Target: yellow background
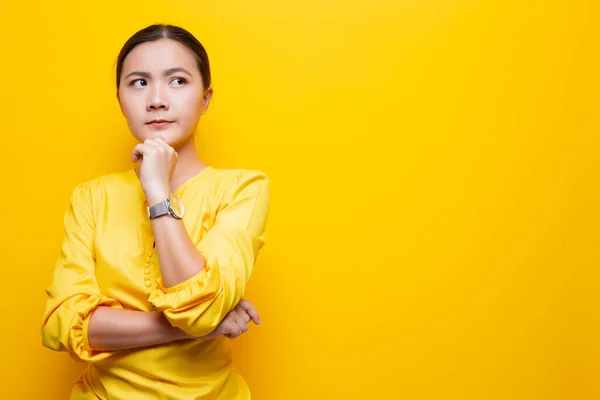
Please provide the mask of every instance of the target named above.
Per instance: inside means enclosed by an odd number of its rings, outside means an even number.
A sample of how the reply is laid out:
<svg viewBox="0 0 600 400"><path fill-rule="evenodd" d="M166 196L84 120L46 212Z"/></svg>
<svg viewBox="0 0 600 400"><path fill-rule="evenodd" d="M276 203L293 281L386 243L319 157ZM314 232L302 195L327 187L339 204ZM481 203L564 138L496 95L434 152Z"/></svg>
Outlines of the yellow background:
<svg viewBox="0 0 600 400"><path fill-rule="evenodd" d="M32 2L3 0L0 10L3 37L0 52L2 153L0 157L2 286L0 291L2 360L0 369L2 399L65 399L80 366L42 347L39 332L45 295L62 236L62 217L71 189L78 183L104 173L126 169L133 144L115 98L114 65L120 46L138 29L155 22L177 23L192 31L206 45L213 67L215 98L197 133L201 157L213 166L258 168L268 173L273 183L268 243L260 257L247 297L256 304L265 322L234 342L236 363L252 388L254 399L597 399L600 395L600 272L600 217L598 112L600 27L597 1L437 0L176 1Z"/></svg>

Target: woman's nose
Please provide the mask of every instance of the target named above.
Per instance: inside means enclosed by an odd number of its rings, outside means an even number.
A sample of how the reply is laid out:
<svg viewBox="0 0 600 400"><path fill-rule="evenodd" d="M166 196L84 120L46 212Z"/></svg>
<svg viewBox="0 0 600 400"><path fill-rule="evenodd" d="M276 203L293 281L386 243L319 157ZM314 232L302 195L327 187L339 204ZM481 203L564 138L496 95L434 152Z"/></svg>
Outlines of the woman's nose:
<svg viewBox="0 0 600 400"><path fill-rule="evenodd" d="M150 92L149 100L147 107L148 110L165 109L169 109L169 104L166 98L164 90L157 84Z"/></svg>

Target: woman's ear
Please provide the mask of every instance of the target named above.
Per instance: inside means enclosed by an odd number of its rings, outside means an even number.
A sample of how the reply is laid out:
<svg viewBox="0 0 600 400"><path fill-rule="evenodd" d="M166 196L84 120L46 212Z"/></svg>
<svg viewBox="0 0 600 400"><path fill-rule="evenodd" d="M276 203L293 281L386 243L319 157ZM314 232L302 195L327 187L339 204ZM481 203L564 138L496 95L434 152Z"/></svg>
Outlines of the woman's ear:
<svg viewBox="0 0 600 400"><path fill-rule="evenodd" d="M116 98L117 96L118 103L120 107L121 112L123 112L122 106L119 96L119 91L117 88L116 94Z"/></svg>
<svg viewBox="0 0 600 400"><path fill-rule="evenodd" d="M203 96L203 102L201 108L201 115L203 115L206 111L212 98L213 92L213 90L211 86L205 93Z"/></svg>

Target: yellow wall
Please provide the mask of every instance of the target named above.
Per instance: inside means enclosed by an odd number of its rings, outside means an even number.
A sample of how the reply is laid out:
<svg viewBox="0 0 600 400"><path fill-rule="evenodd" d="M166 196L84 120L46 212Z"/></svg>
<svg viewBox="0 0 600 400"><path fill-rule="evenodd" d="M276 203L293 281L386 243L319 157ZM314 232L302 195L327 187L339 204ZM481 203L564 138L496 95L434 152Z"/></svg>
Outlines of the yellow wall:
<svg viewBox="0 0 600 400"><path fill-rule="evenodd" d="M65 399L80 366L41 347L39 331L45 294L62 235L62 217L71 189L82 180L129 167L128 156L133 145L114 96L114 61L123 42L136 30L154 22L170 22L189 28L207 46L213 67L215 98L199 130L199 152L213 166L260 168L272 178L272 206L267 243L246 296L257 304L265 323L234 343L236 362L252 388L255 399L599 399L600 393L600 300L599 113L599 7L597 1L433 0L178 1L30 2L4 0L0 6L0 20L4 36L0 50L2 154L0 158L2 282L0 293L2 357L0 383L2 399Z"/></svg>

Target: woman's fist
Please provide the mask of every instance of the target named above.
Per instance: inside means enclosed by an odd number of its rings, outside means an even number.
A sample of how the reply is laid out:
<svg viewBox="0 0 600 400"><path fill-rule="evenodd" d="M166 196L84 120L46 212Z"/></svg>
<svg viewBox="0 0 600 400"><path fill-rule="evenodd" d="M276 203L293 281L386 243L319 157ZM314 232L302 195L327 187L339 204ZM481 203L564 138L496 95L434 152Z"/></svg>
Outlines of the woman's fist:
<svg viewBox="0 0 600 400"><path fill-rule="evenodd" d="M178 160L178 155L176 151L161 138L155 139L148 139L141 143L136 145L132 152L132 162L140 162L139 175L141 186L146 195L148 203L151 206L167 198L170 193L170 184L172 175Z"/></svg>

